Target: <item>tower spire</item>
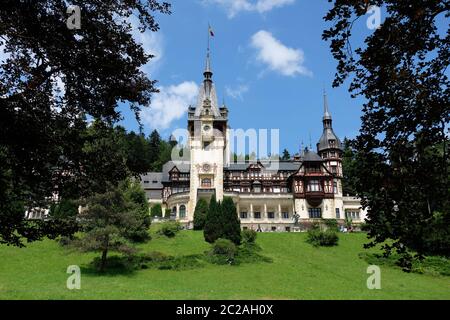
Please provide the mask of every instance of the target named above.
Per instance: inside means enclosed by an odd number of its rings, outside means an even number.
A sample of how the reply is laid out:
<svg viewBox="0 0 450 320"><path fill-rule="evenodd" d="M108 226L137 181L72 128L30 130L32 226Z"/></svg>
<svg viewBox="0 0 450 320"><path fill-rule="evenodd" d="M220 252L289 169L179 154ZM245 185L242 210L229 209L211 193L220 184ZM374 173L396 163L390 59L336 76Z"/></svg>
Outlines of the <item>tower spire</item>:
<svg viewBox="0 0 450 320"><path fill-rule="evenodd" d="M206 79L206 75L208 72L211 76L212 74L210 57L210 40L213 35L214 37L214 34L210 25L209 23L208 25L208 29L207 46L207 50L205 68L205 72L204 70L205 77Z"/></svg>
<svg viewBox="0 0 450 320"><path fill-rule="evenodd" d="M324 89L323 95L324 97L324 120L326 119L330 119L331 121L331 115L329 111L328 101L327 94L325 88Z"/></svg>

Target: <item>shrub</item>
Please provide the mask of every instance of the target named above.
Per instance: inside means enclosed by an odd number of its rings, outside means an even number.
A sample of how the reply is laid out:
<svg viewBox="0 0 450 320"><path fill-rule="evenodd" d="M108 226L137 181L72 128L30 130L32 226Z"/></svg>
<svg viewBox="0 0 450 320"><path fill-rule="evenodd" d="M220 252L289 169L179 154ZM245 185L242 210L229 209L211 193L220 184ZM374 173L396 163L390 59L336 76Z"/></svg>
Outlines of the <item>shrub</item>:
<svg viewBox="0 0 450 320"><path fill-rule="evenodd" d="M175 221L170 221L162 223L160 229L158 230L158 234L163 235L170 238L175 236L178 231L181 230L181 226L179 222Z"/></svg>
<svg viewBox="0 0 450 320"><path fill-rule="evenodd" d="M162 217L162 209L160 204L158 204L154 205L151 209L151 217Z"/></svg>
<svg viewBox="0 0 450 320"><path fill-rule="evenodd" d="M331 230L337 232L339 231L339 225L336 219L326 219L325 218L324 223L328 230Z"/></svg>
<svg viewBox="0 0 450 320"><path fill-rule="evenodd" d="M337 233L335 231L329 230L323 231L318 228L314 228L308 231L307 239L307 242L315 246L334 246L338 244L338 240L339 240Z"/></svg>
<svg viewBox="0 0 450 320"><path fill-rule="evenodd" d="M158 262L165 261L171 258L170 257L170 256L162 252L156 251L150 251L152 252L148 252L142 255L142 260L146 262Z"/></svg>
<svg viewBox="0 0 450 320"><path fill-rule="evenodd" d="M217 264L233 264L238 250L236 246L231 240L225 239L220 238L215 241L209 254L210 262Z"/></svg>
<svg viewBox="0 0 450 320"><path fill-rule="evenodd" d="M67 199L63 199L58 203L53 203L50 207L49 211L49 215L55 218L64 218L73 217L78 215L78 204L75 200Z"/></svg>
<svg viewBox="0 0 450 320"><path fill-rule="evenodd" d="M247 229L242 231L242 239L244 243L253 243L256 241L257 233L256 231L249 229Z"/></svg>
<svg viewBox="0 0 450 320"><path fill-rule="evenodd" d="M216 240L214 244L213 245L213 253L215 254L226 255L229 257L234 257L237 251L235 244L231 241L227 239L225 239L219 238L221 239Z"/></svg>

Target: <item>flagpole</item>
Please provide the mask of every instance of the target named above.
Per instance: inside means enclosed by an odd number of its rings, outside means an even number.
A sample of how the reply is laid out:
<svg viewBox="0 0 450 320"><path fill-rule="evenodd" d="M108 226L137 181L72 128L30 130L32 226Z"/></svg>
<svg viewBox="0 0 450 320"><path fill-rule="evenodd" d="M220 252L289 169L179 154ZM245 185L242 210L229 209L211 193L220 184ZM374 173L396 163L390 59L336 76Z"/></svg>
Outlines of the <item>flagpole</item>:
<svg viewBox="0 0 450 320"><path fill-rule="evenodd" d="M209 57L210 51L210 32L211 28L209 22L208 24L208 28L207 32L208 34L207 49L207 53Z"/></svg>

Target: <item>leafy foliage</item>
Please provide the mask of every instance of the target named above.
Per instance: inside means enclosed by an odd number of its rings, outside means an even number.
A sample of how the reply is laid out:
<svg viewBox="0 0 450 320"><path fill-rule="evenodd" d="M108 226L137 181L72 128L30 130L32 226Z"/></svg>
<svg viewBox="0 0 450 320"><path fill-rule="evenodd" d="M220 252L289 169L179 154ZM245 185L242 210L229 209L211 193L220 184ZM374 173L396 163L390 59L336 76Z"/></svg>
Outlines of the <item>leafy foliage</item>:
<svg viewBox="0 0 450 320"><path fill-rule="evenodd" d="M314 246L334 246L338 245L339 238L336 232L336 231L329 229L325 230L325 231L320 229L320 227L315 227L307 231L307 239L306 241Z"/></svg>
<svg viewBox="0 0 450 320"><path fill-rule="evenodd" d="M331 41L331 51L338 64L334 85L339 87L346 79L351 78L349 91L355 96L363 96L366 101L363 106L362 124L359 135L351 142L354 178L351 182L351 187L362 199L363 206L368 209L367 229L372 241L367 247L382 243L386 254L396 251L401 257L401 261L405 267L411 266L411 251L416 252L418 257L427 254L438 254L449 255L450 201L448 194L450 189L447 128L450 120L450 98L448 68L450 57L450 2L438 0L416 1L382 0L367 1L363 4L350 0L336 1L324 19L334 24L323 32L323 39ZM364 48L351 49L352 27L358 19L364 16L371 5L383 6L384 23L364 40ZM438 19L446 30L437 29Z"/></svg>
<svg viewBox="0 0 450 320"><path fill-rule="evenodd" d="M246 230L243 230L241 234L242 234L242 239L243 243L255 243L257 235L257 232L254 230L248 229L244 229Z"/></svg>
<svg viewBox="0 0 450 320"><path fill-rule="evenodd" d="M222 223L221 216L222 212L221 208L220 203L217 203L215 195L212 195L209 205L208 211L204 228L204 235L205 241L210 242L208 243L213 243L223 235L222 228Z"/></svg>
<svg viewBox="0 0 450 320"><path fill-rule="evenodd" d="M62 218L75 217L78 213L78 209L79 207L78 202L70 199L63 199L57 203L53 203L50 207L49 211L49 215L52 217Z"/></svg>
<svg viewBox="0 0 450 320"><path fill-rule="evenodd" d="M108 138L97 132L86 132L86 116L101 122L97 127L109 127L121 117L118 107L119 102L127 102L138 119L141 108L148 105L152 94L156 92L155 83L140 69L153 57L144 52L143 47L134 41L129 18L134 14L141 31L150 30L155 32L160 28L153 16L154 12L170 13L170 5L152 0L146 1L134 0L126 1L112 0L105 2L93 0L76 1L81 10L83 24L81 29L69 30L66 25L68 3L60 0L45 0L41 1L1 1L0 6L0 44L4 49L6 58L0 65L0 124L2 131L0 138L0 242L21 246L24 238L30 241L38 240L47 235L52 237L72 232L75 226L71 223L54 219L43 221L27 221L24 216L25 209L37 207L45 208L49 205L48 200L56 190L63 199L76 199L82 192L87 196L95 192L90 188L104 188L102 174L106 171L113 179L122 180L127 176L123 166L115 166L120 158L114 144L109 144ZM132 158L128 158L127 163L130 167L139 168Z"/></svg>
<svg viewBox="0 0 450 320"><path fill-rule="evenodd" d="M222 212L221 218L222 222L222 227L223 233L221 237L232 241L234 244L239 245L241 242L241 231L240 222L236 208L236 207L231 197L224 197L222 204L221 202Z"/></svg>
<svg viewBox="0 0 450 320"><path fill-rule="evenodd" d="M356 161L355 152L352 148L351 141L346 138L343 143L344 147L342 159L342 169L343 177L342 182L343 194L346 195L356 196L357 192L355 188L355 182L357 178L357 165Z"/></svg>
<svg viewBox="0 0 450 320"><path fill-rule="evenodd" d="M216 201L215 195L213 195L210 202L206 219L204 230L204 236L206 241L213 244L217 239L222 238L230 240L237 245L239 245L241 241L241 236L240 221L237 214L236 208L232 199L228 197L225 197L222 203Z"/></svg>
<svg viewBox="0 0 450 320"><path fill-rule="evenodd" d="M134 205L130 205L127 201L121 188L111 188L107 192L100 194L96 194L85 200L84 206L85 208L82 214L82 221L83 235L79 238L73 241L74 246L84 251L90 251L101 252L101 258L99 266L100 271L104 271L107 263L107 256L110 251L116 251L129 256L135 253L134 247L128 242L129 230L136 230L142 223L134 211Z"/></svg>
<svg viewBox="0 0 450 320"><path fill-rule="evenodd" d="M285 161L291 160L290 159L291 157L289 151L286 149L284 149L280 160Z"/></svg>
<svg viewBox="0 0 450 320"><path fill-rule="evenodd" d="M180 231L181 230L181 226L179 222L175 221L169 221L162 223L158 231L159 234L170 238L175 237L179 230Z"/></svg>
<svg viewBox="0 0 450 320"><path fill-rule="evenodd" d="M233 264L236 255L238 251L236 246L231 240L219 238L213 243L212 248L210 252L210 257L212 258L211 262L218 264Z"/></svg>
<svg viewBox="0 0 450 320"><path fill-rule="evenodd" d="M154 204L156 205L152 206L151 211L151 217L162 217L162 209L161 204Z"/></svg>
<svg viewBox="0 0 450 320"><path fill-rule="evenodd" d="M196 205L194 213L194 219L193 224L194 230L203 230L203 229L205 225L206 219L208 212L208 204L206 200L202 198L200 199L199 199Z"/></svg>
<svg viewBox="0 0 450 320"><path fill-rule="evenodd" d="M128 205L130 211L135 217L137 223L133 226L129 227L125 232L125 237L130 240L134 242L143 242L147 241L151 239L149 232L149 229L151 225L151 218L149 215L149 209L148 204L144 190L141 188L140 184L134 181L126 181L121 183L121 191L123 192L124 198Z"/></svg>
<svg viewBox="0 0 450 320"><path fill-rule="evenodd" d="M339 231L339 225L337 220L335 219L324 219L324 221L323 221L327 229L332 231L337 232Z"/></svg>

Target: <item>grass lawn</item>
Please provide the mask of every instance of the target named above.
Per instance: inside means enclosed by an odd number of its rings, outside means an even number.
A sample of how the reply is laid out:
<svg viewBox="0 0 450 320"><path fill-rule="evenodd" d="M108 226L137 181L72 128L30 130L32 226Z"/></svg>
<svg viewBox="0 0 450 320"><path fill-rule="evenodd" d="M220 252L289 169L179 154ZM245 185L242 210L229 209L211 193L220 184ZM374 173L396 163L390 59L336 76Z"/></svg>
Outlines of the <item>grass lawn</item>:
<svg viewBox="0 0 450 320"><path fill-rule="evenodd" d="M272 263L264 262L234 266L207 264L196 269L179 271L169 270L145 269L130 273L101 275L84 272L96 254L83 254L65 249L54 241L48 240L29 244L27 248L0 246L0 299L450 299L450 277L439 275L406 273L395 267L387 265L381 267L381 290L369 290L366 286L368 263L358 256L365 251L362 247L366 240L364 234L340 234L339 246L328 248L315 248L305 242L306 234L300 233L258 233L257 243L263 248L260 254L273 259ZM153 240L141 246L142 251L159 251L173 255L199 254L208 249L209 245L204 242L202 232L182 231L174 238L170 239L153 234ZM67 290L66 285L67 276L66 270L69 265L79 265L82 269L81 290Z"/></svg>

